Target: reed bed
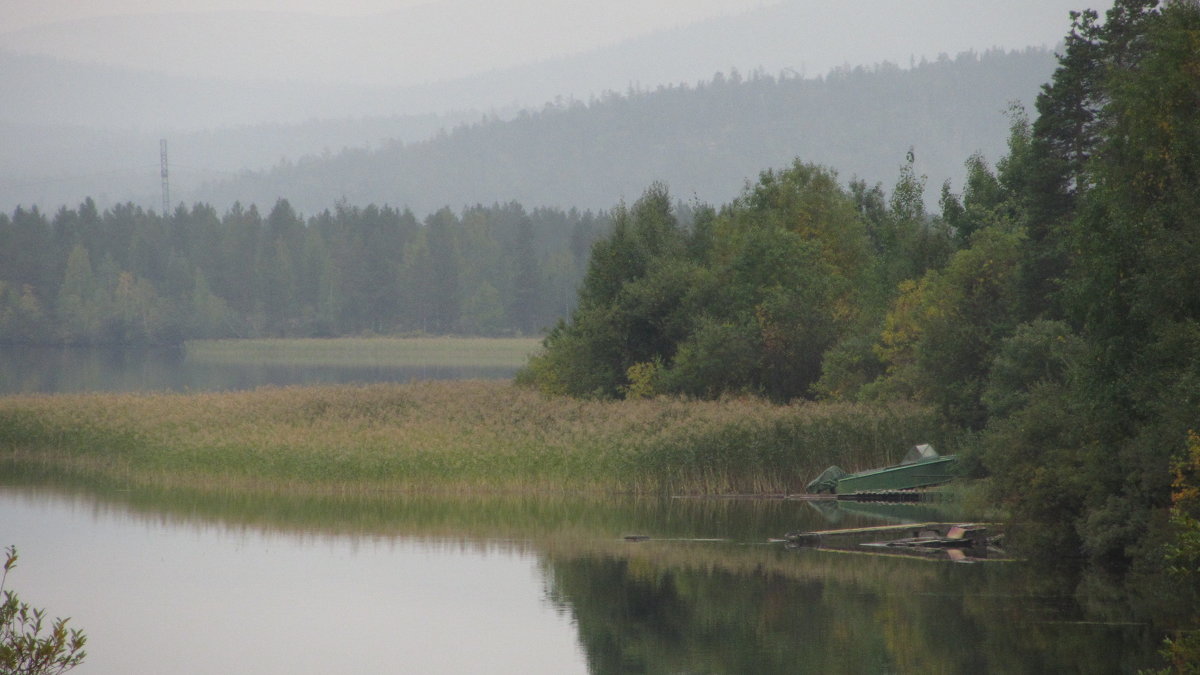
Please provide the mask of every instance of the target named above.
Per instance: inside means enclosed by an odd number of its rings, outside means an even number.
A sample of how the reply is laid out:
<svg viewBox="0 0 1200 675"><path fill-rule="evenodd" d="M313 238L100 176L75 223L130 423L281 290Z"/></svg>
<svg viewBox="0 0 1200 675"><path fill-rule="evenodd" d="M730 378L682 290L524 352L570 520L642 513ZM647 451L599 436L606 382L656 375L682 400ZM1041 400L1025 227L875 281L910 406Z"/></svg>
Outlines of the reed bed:
<svg viewBox="0 0 1200 675"><path fill-rule="evenodd" d="M448 337L293 339L201 340L185 342L186 359L200 363L243 364L265 364L354 367L405 366L433 366L499 368L517 368L523 366L540 345L538 338L473 338Z"/></svg>
<svg viewBox="0 0 1200 675"><path fill-rule="evenodd" d="M669 399L610 402L547 397L504 381L436 381L405 384L271 388L242 392L182 394L100 394L0 397L0 460L12 467L52 471L147 487L185 486L198 490L328 494L409 493L443 494L498 493L541 494L565 493L710 494L795 492L830 463L852 470L894 461L911 443L942 441L933 412L914 406L875 407L850 404L802 404L780 406L749 398L704 402Z"/></svg>

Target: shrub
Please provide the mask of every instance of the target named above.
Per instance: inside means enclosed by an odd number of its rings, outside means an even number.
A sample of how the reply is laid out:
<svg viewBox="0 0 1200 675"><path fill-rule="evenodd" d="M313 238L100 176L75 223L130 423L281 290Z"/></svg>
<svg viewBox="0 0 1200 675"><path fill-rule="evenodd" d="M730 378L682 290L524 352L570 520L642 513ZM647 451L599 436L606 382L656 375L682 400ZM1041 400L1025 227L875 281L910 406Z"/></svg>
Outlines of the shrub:
<svg viewBox="0 0 1200 675"><path fill-rule="evenodd" d="M80 664L87 654L83 649L87 637L80 630L67 628L68 619L55 619L47 636L41 635L44 624L44 610L31 608L27 603L21 602L15 592L4 590L8 572L15 567L18 556L15 546L9 546L6 550L6 560L0 583L2 598L0 605L0 672L15 675L53 675L64 672Z"/></svg>

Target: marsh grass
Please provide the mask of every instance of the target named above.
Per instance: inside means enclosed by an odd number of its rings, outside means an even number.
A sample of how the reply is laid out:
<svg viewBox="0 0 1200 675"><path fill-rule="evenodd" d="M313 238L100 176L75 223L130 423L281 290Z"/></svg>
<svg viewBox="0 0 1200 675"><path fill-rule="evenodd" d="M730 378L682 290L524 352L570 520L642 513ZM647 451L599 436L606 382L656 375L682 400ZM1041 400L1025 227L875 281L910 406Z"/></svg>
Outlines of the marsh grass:
<svg viewBox="0 0 1200 675"><path fill-rule="evenodd" d="M540 345L538 338L489 338L433 337L394 338L376 337L372 338L214 340L188 341L185 345L186 359L197 363L311 366L373 367L422 366L502 368L519 368Z"/></svg>
<svg viewBox="0 0 1200 675"><path fill-rule="evenodd" d="M913 442L941 442L932 412L911 406L878 407L838 404L776 406L753 398L703 402L669 399L611 402L546 397L506 381L446 381L350 386L267 388L246 392L15 396L0 398L0 459L14 467L36 468L147 487L185 486L199 490L326 494L414 493L438 494L503 493L538 494L568 493L705 494L798 492L815 473L832 463L853 470L891 461Z"/></svg>

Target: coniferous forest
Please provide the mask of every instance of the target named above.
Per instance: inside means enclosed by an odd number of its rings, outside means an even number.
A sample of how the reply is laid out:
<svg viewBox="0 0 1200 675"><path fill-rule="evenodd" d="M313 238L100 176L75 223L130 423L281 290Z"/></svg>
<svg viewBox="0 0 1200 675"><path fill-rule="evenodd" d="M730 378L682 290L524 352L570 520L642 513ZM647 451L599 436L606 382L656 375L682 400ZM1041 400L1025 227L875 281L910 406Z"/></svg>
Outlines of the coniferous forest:
<svg viewBox="0 0 1200 675"><path fill-rule="evenodd" d="M206 204L178 208L168 218L129 204L99 212L90 198L76 209L62 208L50 217L32 208L0 216L0 333L4 342L124 345L173 344L191 338L290 337L412 333L492 335L533 335L570 310L591 241L606 229L607 215L550 209L527 211L517 203L470 207L458 213L444 208L419 221L410 211L372 205L362 208L343 203L303 220L286 200L279 200L267 214L236 204L222 215Z"/></svg>

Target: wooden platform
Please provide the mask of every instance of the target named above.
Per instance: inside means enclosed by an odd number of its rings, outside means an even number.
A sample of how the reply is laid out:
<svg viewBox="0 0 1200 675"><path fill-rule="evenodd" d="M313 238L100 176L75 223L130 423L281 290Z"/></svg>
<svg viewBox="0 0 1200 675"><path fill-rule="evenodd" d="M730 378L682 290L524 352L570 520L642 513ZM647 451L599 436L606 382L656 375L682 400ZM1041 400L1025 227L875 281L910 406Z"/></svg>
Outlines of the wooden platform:
<svg viewBox="0 0 1200 675"><path fill-rule="evenodd" d="M783 538L789 548L815 549L829 551L866 553L868 551L895 556L945 560L957 562L969 562L1010 560L994 545L997 539L991 536L988 523L969 523L926 522L818 531L789 533Z"/></svg>

